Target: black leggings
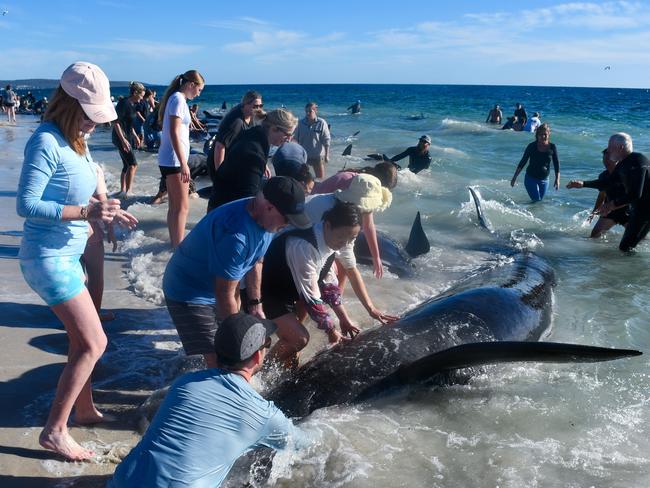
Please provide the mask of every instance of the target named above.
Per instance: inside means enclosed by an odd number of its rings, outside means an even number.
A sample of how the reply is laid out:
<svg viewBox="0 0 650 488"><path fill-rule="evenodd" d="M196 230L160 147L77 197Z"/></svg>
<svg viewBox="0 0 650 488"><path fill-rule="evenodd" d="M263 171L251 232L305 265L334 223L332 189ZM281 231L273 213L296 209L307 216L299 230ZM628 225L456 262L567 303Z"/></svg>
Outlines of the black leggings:
<svg viewBox="0 0 650 488"><path fill-rule="evenodd" d="M628 251L632 249L643 239L644 239L650 230L650 215L637 213L636 210L632 210L631 214L624 233L622 240L620 241L619 248L622 251Z"/></svg>

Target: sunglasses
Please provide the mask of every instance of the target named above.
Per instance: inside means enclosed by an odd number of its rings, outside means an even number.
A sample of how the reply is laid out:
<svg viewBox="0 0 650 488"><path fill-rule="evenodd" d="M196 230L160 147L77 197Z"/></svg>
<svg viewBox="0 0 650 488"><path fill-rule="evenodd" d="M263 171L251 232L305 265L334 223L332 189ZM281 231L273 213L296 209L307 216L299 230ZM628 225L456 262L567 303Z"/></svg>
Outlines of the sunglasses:
<svg viewBox="0 0 650 488"><path fill-rule="evenodd" d="M293 132L289 132L277 126L276 125L275 129L283 134L287 137L289 138L292 136Z"/></svg>
<svg viewBox="0 0 650 488"><path fill-rule="evenodd" d="M263 108L263 103L259 103L261 104L256 104L252 105L252 108L256 109L260 109Z"/></svg>
<svg viewBox="0 0 650 488"><path fill-rule="evenodd" d="M260 350L265 349L270 349L271 347L272 341L271 337L267 337L264 344L263 345L260 349Z"/></svg>

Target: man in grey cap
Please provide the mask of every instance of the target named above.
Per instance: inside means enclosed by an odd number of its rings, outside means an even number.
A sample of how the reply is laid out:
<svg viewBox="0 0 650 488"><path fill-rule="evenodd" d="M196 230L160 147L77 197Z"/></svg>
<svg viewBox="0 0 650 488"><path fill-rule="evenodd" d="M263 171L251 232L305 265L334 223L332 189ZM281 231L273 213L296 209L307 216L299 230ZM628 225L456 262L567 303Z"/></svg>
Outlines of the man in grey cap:
<svg viewBox="0 0 650 488"><path fill-rule="evenodd" d="M271 343L271 336L276 328L274 322L238 312L225 319L220 325L215 337L215 349L218 359L218 368L188 373L182 376L173 384L143 438L117 468L108 486L113 488L149 486L220 486L237 458L250 449L258 447L285 448L290 437L296 447L306 444L304 434L271 402L264 400L249 384L252 376L260 369Z"/></svg>
<svg viewBox="0 0 650 488"><path fill-rule="evenodd" d="M409 162L408 169L412 172L416 174L430 166L432 159L429 153L429 148L431 143L431 139L429 135L422 135L420 138L417 146L408 147L405 151L391 158L391 162L396 162L408 156L409 158Z"/></svg>

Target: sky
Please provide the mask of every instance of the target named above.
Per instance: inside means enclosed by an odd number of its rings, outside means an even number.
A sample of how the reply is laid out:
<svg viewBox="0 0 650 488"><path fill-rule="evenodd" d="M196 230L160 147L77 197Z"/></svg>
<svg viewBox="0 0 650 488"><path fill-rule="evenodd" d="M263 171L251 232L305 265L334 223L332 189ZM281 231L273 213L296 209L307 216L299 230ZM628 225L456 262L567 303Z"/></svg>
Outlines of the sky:
<svg viewBox="0 0 650 488"><path fill-rule="evenodd" d="M650 1L563 2L539 0L535 2L475 1L364 1L268 1L246 0L138 1L114 0L82 1L0 0L0 79L57 78L70 63L81 60L99 64L112 80L134 80L165 85L176 75L189 69L198 69L209 84L366 83L517 85L650 88Z"/></svg>

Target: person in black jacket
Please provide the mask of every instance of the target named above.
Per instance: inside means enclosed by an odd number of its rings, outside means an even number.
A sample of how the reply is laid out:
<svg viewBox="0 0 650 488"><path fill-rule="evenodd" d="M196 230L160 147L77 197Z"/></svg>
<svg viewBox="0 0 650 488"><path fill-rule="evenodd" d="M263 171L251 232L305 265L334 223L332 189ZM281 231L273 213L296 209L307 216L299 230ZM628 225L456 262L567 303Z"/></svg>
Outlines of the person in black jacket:
<svg viewBox="0 0 650 488"><path fill-rule="evenodd" d="M607 149L603 150L603 163L606 169L600 174L596 180L587 181L575 180L570 181L566 186L568 189L577 188L594 188L599 190L599 193L590 216L587 218L590 223L597 214L603 204L625 195L625 189L621 181L617 176L612 174L617 166L617 161L612 161L609 157ZM619 224L625 227L629 219L629 205L624 205L613 210L609 213L600 216L591 232L590 238L597 238L603 235L614 225Z"/></svg>
<svg viewBox="0 0 650 488"><path fill-rule="evenodd" d="M633 151L633 145L631 137L625 133L616 133L610 137L607 150L610 158L618 163L611 176L619 178L625 190L624 194L604 204L599 211L599 215L606 215L619 206L630 204L630 217L623 236L619 244L619 250L624 251L630 251L650 232L650 162L643 154Z"/></svg>
<svg viewBox="0 0 650 488"><path fill-rule="evenodd" d="M420 136L420 138L417 146L413 146L406 149L406 150L390 159L392 162L396 162L408 156L409 158L409 162L408 169L412 172L416 174L430 166L432 159L429 153L429 149L431 142L431 138L427 135Z"/></svg>
<svg viewBox="0 0 650 488"><path fill-rule="evenodd" d="M270 174L266 165L271 145L279 146L290 139L298 119L289 111L282 109L276 109L265 114L261 125L249 129L243 132L227 153L226 158L216 172L208 205L208 212L226 203L254 195L261 189L263 177Z"/></svg>

